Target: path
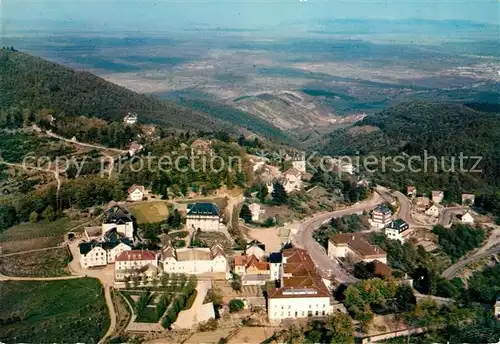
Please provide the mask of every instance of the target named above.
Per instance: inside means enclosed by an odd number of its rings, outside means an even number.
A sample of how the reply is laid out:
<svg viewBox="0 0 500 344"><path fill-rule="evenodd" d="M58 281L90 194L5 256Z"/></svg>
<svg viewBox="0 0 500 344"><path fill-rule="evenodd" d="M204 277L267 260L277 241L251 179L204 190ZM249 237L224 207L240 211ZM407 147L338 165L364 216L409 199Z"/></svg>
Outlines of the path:
<svg viewBox="0 0 500 344"><path fill-rule="evenodd" d="M56 249L60 249L66 247L63 245L61 246L57 246L42 248L30 250L23 251L0 255L0 258L8 257L17 255L21 255L21 254L37 252L51 250Z"/></svg>
<svg viewBox="0 0 500 344"><path fill-rule="evenodd" d="M120 149L107 147L94 144L85 143L77 141L74 141L70 139L65 138L59 135L52 132L52 131L49 130L45 132L48 136L74 144L79 145L84 147L93 148L100 150L104 150L111 151L122 154L124 154L128 153L128 151Z"/></svg>
<svg viewBox="0 0 500 344"><path fill-rule="evenodd" d="M27 171L32 170L36 170L42 172L49 173L53 174L55 179L57 183L57 193L59 193L61 186L61 182L59 173L56 171L39 167L30 166L24 165L26 164L9 163L2 160L0 160L0 163L8 166L17 167L23 169Z"/></svg>
<svg viewBox="0 0 500 344"><path fill-rule="evenodd" d="M446 269L442 274L443 277L449 279L453 278L459 271L467 265L473 262L487 257L494 254L499 253L500 253L500 247L495 247L497 248L490 249L483 253L473 255L470 257L459 261Z"/></svg>
<svg viewBox="0 0 500 344"><path fill-rule="evenodd" d="M338 280L342 282L349 283L355 282L357 279L350 275L335 261L329 258L325 249L320 244L316 242L312 236L313 232L324 223L328 222L331 218L354 214L360 214L374 208L379 204L384 202L383 198L375 191L370 199L351 206L341 210L316 215L302 222L295 237L295 242L298 246L307 250L322 276L328 278L333 273ZM378 191L383 193L383 190Z"/></svg>
<svg viewBox="0 0 500 344"><path fill-rule="evenodd" d="M214 308L212 303L203 304L206 295L209 288L211 288L211 284L210 281L198 281L196 289L197 293L195 300L190 308L182 311L178 314L178 318L172 326L173 329L192 329L196 327L200 322L206 321L211 318L215 318Z"/></svg>

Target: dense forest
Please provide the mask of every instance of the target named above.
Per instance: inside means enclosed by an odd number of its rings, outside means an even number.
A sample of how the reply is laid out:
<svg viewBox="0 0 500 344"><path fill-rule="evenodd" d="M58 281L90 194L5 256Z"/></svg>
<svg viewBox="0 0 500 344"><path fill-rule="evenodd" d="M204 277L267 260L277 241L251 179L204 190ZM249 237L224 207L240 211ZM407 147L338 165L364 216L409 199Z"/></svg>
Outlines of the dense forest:
<svg viewBox="0 0 500 344"><path fill-rule="evenodd" d="M139 94L109 82L88 72L77 71L49 61L20 52L0 49L0 72L1 78L0 108L7 108L13 105L34 110L47 109L52 109L58 114L69 116L79 116L96 117L109 121L121 121L126 112L130 111L138 113L140 122L155 124L182 129L207 130L213 130L222 124L221 122L209 116L183 107L174 103Z"/></svg>
<svg viewBox="0 0 500 344"><path fill-rule="evenodd" d="M340 129L329 134L317 148L325 155L359 155L363 157L370 155L392 157L398 156L405 168L401 170L394 160L387 160L385 171L382 171L381 164L369 167L376 172L371 172L361 166L361 173L371 174L374 182L400 189L405 189L407 185L415 185L420 192L428 192L434 189L445 190L445 200L449 202L459 202L461 192L491 195L500 189L500 114L492 111L497 108L491 104L482 106L473 103L475 109L488 110L488 112L481 112L465 106L429 103L417 101L402 104L368 117L349 128ZM483 172L471 172L476 159L465 159L463 165L465 172L460 172L460 154L464 156L481 156L482 160L476 168ZM409 171L409 163L416 169L423 169L420 171ZM426 153L427 155L427 170L423 170ZM409 162L412 156L420 157ZM451 166L455 166L455 171L451 171ZM430 157L435 156L436 160Z"/></svg>

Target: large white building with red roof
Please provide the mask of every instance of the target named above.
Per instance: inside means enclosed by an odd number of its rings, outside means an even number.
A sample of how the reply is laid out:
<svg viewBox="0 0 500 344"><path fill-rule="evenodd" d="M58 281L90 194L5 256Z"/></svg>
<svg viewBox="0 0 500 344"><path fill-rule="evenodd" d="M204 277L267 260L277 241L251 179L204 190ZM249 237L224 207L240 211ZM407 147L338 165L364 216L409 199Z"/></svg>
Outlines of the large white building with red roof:
<svg viewBox="0 0 500 344"><path fill-rule="evenodd" d="M269 320L275 320L293 319L309 317L318 317L327 316L336 310L344 310L340 303L334 300L332 293L327 287L321 277L318 273L311 258L306 250L295 248L290 248L282 250L281 255L282 260L281 267L281 287L268 290L268 316Z"/></svg>
<svg viewBox="0 0 500 344"><path fill-rule="evenodd" d="M122 281L135 274L138 274L140 270L147 266L158 267L158 258L156 253L151 251L141 250L129 250L121 252L116 258L115 261L115 281Z"/></svg>

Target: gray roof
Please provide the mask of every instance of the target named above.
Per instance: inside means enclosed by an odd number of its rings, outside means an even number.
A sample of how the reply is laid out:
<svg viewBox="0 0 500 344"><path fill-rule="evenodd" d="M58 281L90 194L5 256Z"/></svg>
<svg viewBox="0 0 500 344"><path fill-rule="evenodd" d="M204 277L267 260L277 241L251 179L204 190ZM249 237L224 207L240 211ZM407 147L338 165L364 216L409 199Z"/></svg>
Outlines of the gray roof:
<svg viewBox="0 0 500 344"><path fill-rule="evenodd" d="M279 252L274 252L269 255L269 262L272 263L281 263L282 261L282 254Z"/></svg>
<svg viewBox="0 0 500 344"><path fill-rule="evenodd" d="M91 242L80 243L79 248L80 254L85 255L90 252L93 248L97 247L101 247L106 250L109 250L115 247L121 243L122 242L104 242L102 243L93 241Z"/></svg>
<svg viewBox="0 0 500 344"><path fill-rule="evenodd" d="M208 215L219 216L219 211L216 205L212 203L195 203L193 204L188 204L188 210L187 215Z"/></svg>
<svg viewBox="0 0 500 344"><path fill-rule="evenodd" d="M131 214L124 208L117 205L116 205L106 211L104 223L115 223L119 224L120 223L133 222L133 220Z"/></svg>

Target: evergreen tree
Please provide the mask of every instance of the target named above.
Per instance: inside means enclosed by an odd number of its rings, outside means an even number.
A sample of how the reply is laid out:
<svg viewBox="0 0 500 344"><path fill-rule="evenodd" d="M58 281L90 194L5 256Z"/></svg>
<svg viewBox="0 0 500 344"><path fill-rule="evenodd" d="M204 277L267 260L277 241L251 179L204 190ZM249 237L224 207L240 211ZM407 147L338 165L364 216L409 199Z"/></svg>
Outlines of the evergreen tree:
<svg viewBox="0 0 500 344"><path fill-rule="evenodd" d="M286 204L288 200L288 195L285 190L283 185L279 182L277 181L273 183L273 190L271 195L272 197L273 203L278 204L276 205Z"/></svg>
<svg viewBox="0 0 500 344"><path fill-rule="evenodd" d="M252 213L249 208L250 207L246 204L244 204L241 209L240 212L239 217L245 221L245 223L251 223L252 221Z"/></svg>

